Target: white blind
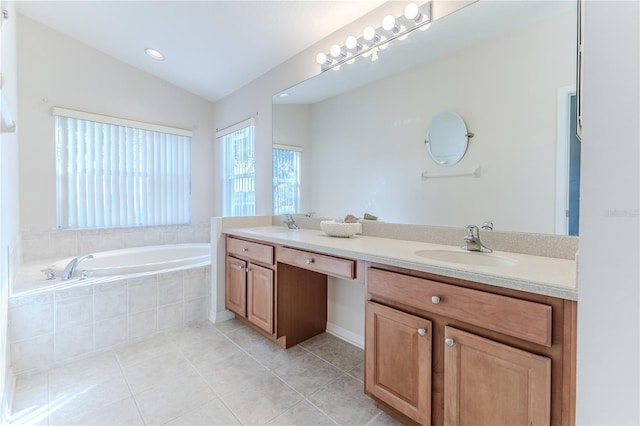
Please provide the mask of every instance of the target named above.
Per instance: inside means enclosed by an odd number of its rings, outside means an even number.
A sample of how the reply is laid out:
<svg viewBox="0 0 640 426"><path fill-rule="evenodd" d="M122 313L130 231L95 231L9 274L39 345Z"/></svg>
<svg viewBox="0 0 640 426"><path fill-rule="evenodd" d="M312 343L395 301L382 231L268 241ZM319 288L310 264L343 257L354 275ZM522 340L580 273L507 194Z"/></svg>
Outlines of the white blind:
<svg viewBox="0 0 640 426"><path fill-rule="evenodd" d="M272 171L273 169L273 211L275 215L292 213L296 213L300 211L300 170L301 148L297 147L289 147L281 145L274 145Z"/></svg>
<svg viewBox="0 0 640 426"><path fill-rule="evenodd" d="M55 119L56 133L57 196L58 224L59 228L74 229L187 224L191 222L191 154L190 149L191 137L187 136L56 115Z"/></svg>
<svg viewBox="0 0 640 426"><path fill-rule="evenodd" d="M249 125L226 134L221 137L224 148L224 159L225 181L223 203L224 216L255 216L255 126Z"/></svg>

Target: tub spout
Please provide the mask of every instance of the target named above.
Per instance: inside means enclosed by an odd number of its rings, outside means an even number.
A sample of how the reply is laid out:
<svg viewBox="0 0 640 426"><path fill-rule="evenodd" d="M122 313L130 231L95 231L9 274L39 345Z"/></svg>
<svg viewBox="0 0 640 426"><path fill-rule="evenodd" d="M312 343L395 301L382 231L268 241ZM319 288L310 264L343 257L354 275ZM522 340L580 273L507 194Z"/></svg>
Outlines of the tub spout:
<svg viewBox="0 0 640 426"><path fill-rule="evenodd" d="M86 255L82 255L75 258L68 263L63 272L61 279L66 280L70 279L78 266L83 260L88 259L92 259L94 255L88 254Z"/></svg>

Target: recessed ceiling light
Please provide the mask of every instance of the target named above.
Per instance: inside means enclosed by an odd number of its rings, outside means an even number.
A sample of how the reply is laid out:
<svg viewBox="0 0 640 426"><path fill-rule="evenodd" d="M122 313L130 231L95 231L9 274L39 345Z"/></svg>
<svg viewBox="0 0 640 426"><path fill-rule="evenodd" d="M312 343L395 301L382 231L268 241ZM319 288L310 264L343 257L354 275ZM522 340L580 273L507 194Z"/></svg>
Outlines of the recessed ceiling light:
<svg viewBox="0 0 640 426"><path fill-rule="evenodd" d="M279 94L280 99L281 98L285 98L290 96L290 94L285 92L286 93L283 93Z"/></svg>
<svg viewBox="0 0 640 426"><path fill-rule="evenodd" d="M155 60L161 61L165 59L164 55L160 52L159 51L152 48L145 48L145 53L150 57Z"/></svg>

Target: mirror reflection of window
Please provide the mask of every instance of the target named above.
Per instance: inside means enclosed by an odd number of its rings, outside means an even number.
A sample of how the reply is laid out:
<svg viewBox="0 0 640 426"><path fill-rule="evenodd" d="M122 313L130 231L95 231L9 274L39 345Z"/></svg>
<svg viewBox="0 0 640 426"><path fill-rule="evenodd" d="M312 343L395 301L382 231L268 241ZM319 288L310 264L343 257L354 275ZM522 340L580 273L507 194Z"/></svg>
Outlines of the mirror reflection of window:
<svg viewBox="0 0 640 426"><path fill-rule="evenodd" d="M281 145L274 145L273 152L273 215L297 213L301 210L300 203L300 193L301 159L302 149L298 147Z"/></svg>

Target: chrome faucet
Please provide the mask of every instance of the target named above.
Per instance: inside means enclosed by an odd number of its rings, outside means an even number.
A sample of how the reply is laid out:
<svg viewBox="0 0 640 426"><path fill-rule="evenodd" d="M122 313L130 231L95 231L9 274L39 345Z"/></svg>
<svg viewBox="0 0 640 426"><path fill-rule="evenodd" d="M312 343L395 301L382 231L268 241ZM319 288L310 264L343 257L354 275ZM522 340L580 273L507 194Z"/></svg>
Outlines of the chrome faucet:
<svg viewBox="0 0 640 426"><path fill-rule="evenodd" d="M68 263L63 272L61 278L63 280L69 280L72 276L78 266L83 260L88 259L92 259L94 255L89 254L85 255L82 255L75 258Z"/></svg>
<svg viewBox="0 0 640 426"><path fill-rule="evenodd" d="M462 248L469 251L485 252L488 253L492 252L493 250L483 245L480 239L479 230L478 226L472 225L468 225L466 228L466 235L464 236L464 240L465 244Z"/></svg>
<svg viewBox="0 0 640 426"><path fill-rule="evenodd" d="M282 222L286 224L289 230L290 229L299 229L299 226L296 224L294 219L292 215L291 214L287 214L285 219L282 220Z"/></svg>

